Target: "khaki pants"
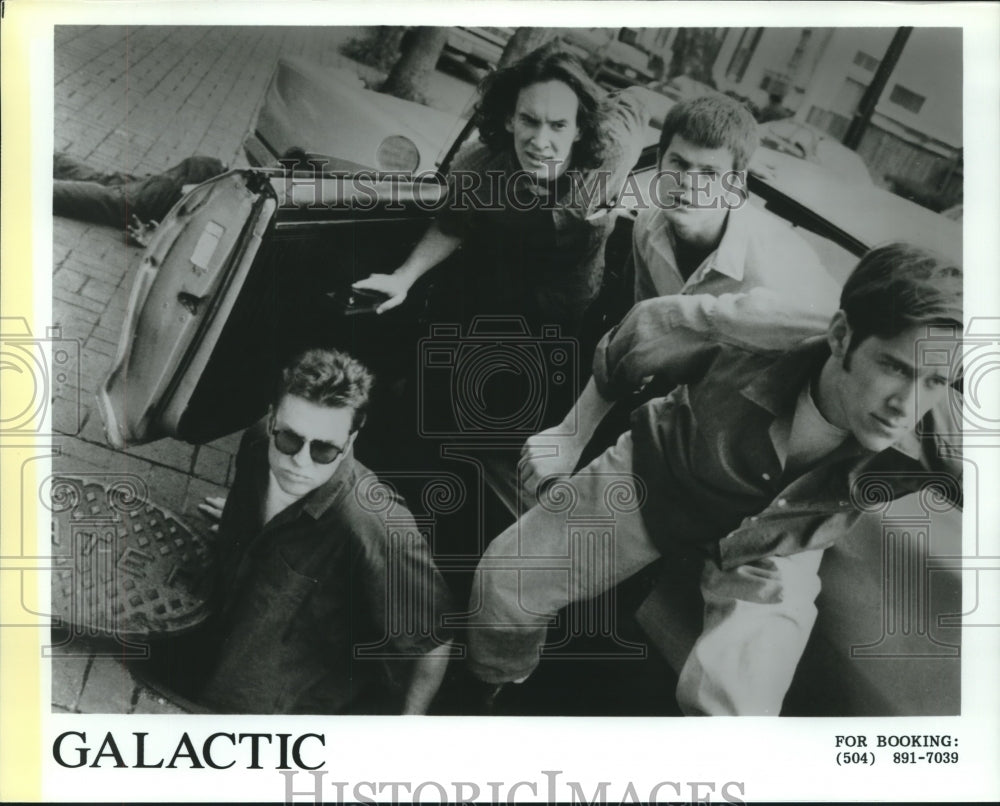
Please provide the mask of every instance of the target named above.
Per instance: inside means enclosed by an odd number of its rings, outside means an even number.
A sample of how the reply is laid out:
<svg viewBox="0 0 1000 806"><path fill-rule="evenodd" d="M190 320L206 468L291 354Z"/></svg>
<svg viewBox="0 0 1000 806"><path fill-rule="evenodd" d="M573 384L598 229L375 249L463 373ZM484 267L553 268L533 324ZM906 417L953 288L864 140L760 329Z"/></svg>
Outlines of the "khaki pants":
<svg viewBox="0 0 1000 806"><path fill-rule="evenodd" d="M554 484L540 502L490 544L475 574L470 603L469 648L472 672L487 682L502 683L520 679L534 671L548 626L560 610L572 602L594 598L661 557L649 537L640 512L641 497L647 493L632 473L632 434L625 433L616 445L567 481ZM777 714L815 620L815 598L819 591L818 569L821 550L782 558L767 558L726 572L707 561L700 584L705 603L704 627L680 672L677 696L683 710L690 714Z"/></svg>

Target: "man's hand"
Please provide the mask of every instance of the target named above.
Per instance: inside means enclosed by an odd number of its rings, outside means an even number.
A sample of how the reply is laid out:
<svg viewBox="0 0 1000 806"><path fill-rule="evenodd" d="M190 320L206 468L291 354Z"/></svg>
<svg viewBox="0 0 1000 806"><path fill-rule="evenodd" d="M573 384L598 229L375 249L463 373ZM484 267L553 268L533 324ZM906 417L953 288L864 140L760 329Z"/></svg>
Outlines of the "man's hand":
<svg viewBox="0 0 1000 806"><path fill-rule="evenodd" d="M559 425L540 432L528 438L522 450L521 469L521 488L526 501L531 504L537 502L539 492L538 485L543 479L553 476L571 476L586 443L576 433L568 434L564 425Z"/></svg>
<svg viewBox="0 0 1000 806"><path fill-rule="evenodd" d="M209 531L213 533L218 533L219 525L225 505L226 499L222 497L206 497L203 503L198 506L199 511L210 521Z"/></svg>
<svg viewBox="0 0 1000 806"><path fill-rule="evenodd" d="M151 220L145 223L133 214L128 225L126 230L129 243L144 248L148 245L149 237L158 225L157 221Z"/></svg>
<svg viewBox="0 0 1000 806"><path fill-rule="evenodd" d="M389 298L376 308L376 313L381 314L399 306L403 303L412 285L429 270L443 261L458 249L461 243L461 236L443 234L435 221L430 227L405 261L391 274L374 274L353 284L354 289L368 289L386 294Z"/></svg>
<svg viewBox="0 0 1000 806"><path fill-rule="evenodd" d="M354 289L367 289L387 294L389 298L376 308L376 313L380 314L397 307L403 303L412 283L404 276L397 272L393 274L374 274L353 284Z"/></svg>

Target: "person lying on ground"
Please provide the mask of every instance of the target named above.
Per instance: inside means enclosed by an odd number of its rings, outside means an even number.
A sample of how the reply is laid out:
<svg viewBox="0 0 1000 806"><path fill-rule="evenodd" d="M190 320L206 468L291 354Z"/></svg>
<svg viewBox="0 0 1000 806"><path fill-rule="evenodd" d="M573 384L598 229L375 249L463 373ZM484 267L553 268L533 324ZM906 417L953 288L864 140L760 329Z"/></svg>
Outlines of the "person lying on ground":
<svg viewBox="0 0 1000 806"><path fill-rule="evenodd" d="M226 165L216 158L200 156L188 157L175 166L159 174L140 176L122 172L99 171L65 153L56 152L53 163L53 214L125 229L139 245L143 245L150 232L190 188L226 171Z"/></svg>

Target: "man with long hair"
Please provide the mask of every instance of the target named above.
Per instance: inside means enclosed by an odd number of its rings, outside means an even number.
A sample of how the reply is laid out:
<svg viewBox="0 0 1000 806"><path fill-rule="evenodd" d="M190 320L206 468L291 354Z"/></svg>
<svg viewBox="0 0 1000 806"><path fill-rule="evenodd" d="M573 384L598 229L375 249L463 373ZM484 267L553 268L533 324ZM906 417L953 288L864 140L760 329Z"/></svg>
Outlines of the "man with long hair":
<svg viewBox="0 0 1000 806"><path fill-rule="evenodd" d="M470 333L478 316L494 316L508 327L496 337L502 352L507 335L534 338L557 334L560 340L577 338L585 312L598 293L603 276L605 244L616 223L611 209L641 151L646 114L639 90L629 89L609 96L587 76L577 57L555 40L484 79L475 118L481 139L460 150L449 173L449 201L408 257L392 274L375 274L354 285L389 295L378 309L380 314L401 304L416 281L458 251L450 274L438 273L430 305L434 321L459 324ZM547 426L564 414L566 397L550 387L532 389L527 374L509 370L483 380L477 389L455 388L449 383L435 385L427 373L411 381L410 392L420 385L423 402L433 410L451 410L457 395L475 395L477 399L464 401L495 425L491 432L504 438L513 412L522 414L525 405L537 406L539 427ZM511 512L517 512L517 467L519 444L474 452L486 480ZM516 343L510 349L510 364L516 367L521 354ZM577 377L576 367L564 366L563 377ZM485 426L476 436L490 436ZM569 400L581 390L569 389Z"/></svg>
<svg viewBox="0 0 1000 806"><path fill-rule="evenodd" d="M531 325L554 324L563 326L563 335L573 335L583 313L598 291L603 272L604 246L614 224L614 217L607 214L640 152L646 114L638 94L628 89L608 97L586 74L578 59L555 41L536 50L519 61L485 78L475 116L481 140L462 149L450 172L451 192L449 203L403 264L391 275L376 274L355 285L389 294L379 312L401 305L414 282L462 247L465 282L458 302L463 319L482 313L524 316Z"/></svg>

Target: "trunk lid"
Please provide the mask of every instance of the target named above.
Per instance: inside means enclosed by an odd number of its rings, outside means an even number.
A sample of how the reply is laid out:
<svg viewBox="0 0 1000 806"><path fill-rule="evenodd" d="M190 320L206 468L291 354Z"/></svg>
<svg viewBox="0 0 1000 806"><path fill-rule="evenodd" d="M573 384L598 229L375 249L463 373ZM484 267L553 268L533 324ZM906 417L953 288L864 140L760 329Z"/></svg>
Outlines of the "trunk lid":
<svg viewBox="0 0 1000 806"><path fill-rule="evenodd" d="M203 370L228 313L245 280L278 203L268 181L257 173L233 171L199 186L178 203L159 226L142 258L135 278L115 361L98 397L108 442L119 449L165 436L176 427L196 380Z"/></svg>

